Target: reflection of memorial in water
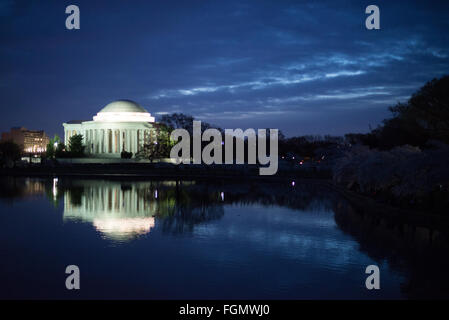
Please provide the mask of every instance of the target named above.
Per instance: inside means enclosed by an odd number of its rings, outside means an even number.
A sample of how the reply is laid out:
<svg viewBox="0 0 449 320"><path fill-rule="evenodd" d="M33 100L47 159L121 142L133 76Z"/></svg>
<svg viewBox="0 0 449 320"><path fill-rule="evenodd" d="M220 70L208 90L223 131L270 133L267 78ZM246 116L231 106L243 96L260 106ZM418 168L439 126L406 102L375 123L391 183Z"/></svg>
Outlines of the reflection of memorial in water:
<svg viewBox="0 0 449 320"><path fill-rule="evenodd" d="M447 254L449 247L449 233L443 218L435 226L427 219L418 220L407 211L405 216L382 205L383 211L364 198L343 196L327 184L311 181L299 182L285 181L275 182L247 181L243 182L199 180L195 181L148 181L121 177L102 180L76 179L62 176L49 178L0 177L0 202L12 202L16 200L39 196L52 202L59 212L59 201L64 200L63 217L70 235L101 235L104 239L124 242L151 232L149 239L141 237L140 241L151 240L157 246L165 241L156 241L162 235L167 238L185 233L189 239L220 238L232 241L236 239L249 248L264 238L269 240L269 246L276 255L283 252L295 257L324 256L316 259L329 271L329 266L338 272L352 268L347 259L353 257L368 257L381 268L381 287L388 284L383 275L386 271L396 273L400 279L402 296L410 298L449 298L449 258ZM36 213L33 209L28 216L5 213L3 217L15 223L29 222L31 230L36 229L35 223L39 213L48 211L48 203L36 202ZM259 219L252 213L263 207L268 207L269 214ZM293 213L287 215L279 214L273 206L294 209ZM332 219L322 219L319 212L333 212ZM66 235L58 229L55 235L64 241ZM56 225L52 223L46 231L47 236ZM215 222L224 217L226 211L227 216L221 225ZM320 226L312 233L308 231L310 226ZM346 237L335 236L341 229ZM87 223L90 227L83 224L73 225L77 221ZM239 207L235 213L225 210L234 210L234 205ZM358 246L348 245L353 239ZM335 220L337 231L330 229L334 224ZM390 283L397 281L390 276ZM24 238L30 232L22 232ZM43 250L48 250L46 241ZM336 248L335 243L344 243ZM45 218L40 226L48 222ZM239 214L245 212L248 206L248 214ZM92 245L103 245L96 242Z"/></svg>
<svg viewBox="0 0 449 320"><path fill-rule="evenodd" d="M155 224L155 220L154 216L157 211L157 204L156 199L148 199L148 195L153 194L147 191L154 188L151 183L142 183L125 185L119 182L109 181L80 181L73 182L73 185L64 192L64 221L80 221L92 223L93 226L107 238L118 239L129 239L139 235L149 233Z"/></svg>
<svg viewBox="0 0 449 320"><path fill-rule="evenodd" d="M64 221L81 221L90 223L107 238L124 240L148 233L153 229L157 218L163 233L179 234L192 232L196 225L219 219L224 215L223 205L228 204L248 205L253 204L286 206L295 209L317 209L321 210L323 205L329 207L329 194L325 192L318 186L309 185L292 187L288 184L277 185L275 189L271 183L227 184L227 185L194 181L144 181L84 180L65 180L59 185L64 191Z"/></svg>
<svg viewBox="0 0 449 320"><path fill-rule="evenodd" d="M128 240L140 235L149 233L155 226L156 219L161 222L163 232L175 233L192 232L194 225L223 217L223 209L221 204L217 205L221 200L216 196L212 196L217 200L211 201L208 195L208 190L197 186L195 182L157 181L119 181L107 180L103 181L93 180L68 180L59 185L64 191L64 221L74 222L78 221L91 223L105 238L120 240Z"/></svg>

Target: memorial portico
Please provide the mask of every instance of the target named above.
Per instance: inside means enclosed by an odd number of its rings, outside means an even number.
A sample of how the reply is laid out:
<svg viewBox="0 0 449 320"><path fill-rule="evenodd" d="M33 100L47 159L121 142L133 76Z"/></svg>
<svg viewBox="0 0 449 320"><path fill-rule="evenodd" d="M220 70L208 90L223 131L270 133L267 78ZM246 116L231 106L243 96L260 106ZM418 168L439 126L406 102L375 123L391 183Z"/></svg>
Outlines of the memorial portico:
<svg viewBox="0 0 449 320"><path fill-rule="evenodd" d="M128 100L117 100L107 105L94 116L92 121L70 121L63 124L65 132L65 136L64 143L68 146L70 137L76 134L82 134L86 154L92 157L119 157L122 151L132 152L134 156L138 152L139 152L144 144L156 141L156 137L155 120L148 111L135 102Z"/></svg>

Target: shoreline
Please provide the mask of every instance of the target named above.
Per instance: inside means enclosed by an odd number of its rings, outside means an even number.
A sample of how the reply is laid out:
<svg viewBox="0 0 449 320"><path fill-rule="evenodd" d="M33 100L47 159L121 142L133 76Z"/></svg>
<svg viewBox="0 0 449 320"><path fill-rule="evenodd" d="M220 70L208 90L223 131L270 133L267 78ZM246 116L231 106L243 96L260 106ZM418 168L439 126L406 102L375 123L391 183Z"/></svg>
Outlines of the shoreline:
<svg viewBox="0 0 449 320"><path fill-rule="evenodd" d="M58 177L94 179L129 180L146 180L150 179L161 180L205 180L209 181L258 182L274 183L289 182L317 184L336 192L348 201L359 211L363 214L367 213L389 221L394 224L405 224L422 227L432 230L437 230L449 234L449 217L443 215L421 211L401 208L384 202L379 201L366 195L355 192L334 184L331 177L325 172L319 172L301 169L297 170L279 170L276 175L266 176L257 174L260 167L244 165L240 167L219 167L215 166L209 167L189 165L181 166L174 165L146 164L133 163L135 164L80 164L49 166L33 166L21 168L0 169L0 177L24 177L49 178Z"/></svg>
<svg viewBox="0 0 449 320"><path fill-rule="evenodd" d="M275 181L281 180L292 179L331 180L330 172L326 171L319 171L300 169L281 168L275 175L259 175L259 166L255 165L213 165L209 166L201 165L178 165L162 163L131 163L123 164L113 163L102 164L96 163L94 164L66 164L50 166L46 166L38 165L25 167L5 168L0 169L0 176L47 176L98 177L148 178L185 179L195 179L199 178L216 179L247 179Z"/></svg>

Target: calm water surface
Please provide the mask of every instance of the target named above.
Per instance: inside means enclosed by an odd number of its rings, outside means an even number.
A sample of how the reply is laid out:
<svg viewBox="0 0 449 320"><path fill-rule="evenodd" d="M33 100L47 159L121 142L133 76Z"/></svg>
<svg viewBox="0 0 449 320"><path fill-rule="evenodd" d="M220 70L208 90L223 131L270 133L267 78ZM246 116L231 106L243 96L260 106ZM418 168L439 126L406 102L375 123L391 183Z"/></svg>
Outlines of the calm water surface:
<svg viewBox="0 0 449 320"><path fill-rule="evenodd" d="M363 215L332 190L308 183L237 183L186 181L129 181L56 178L48 179L2 177L0 181L1 187L0 216L0 298L71 298L232 299L380 299L440 296L444 294L429 274L442 275L438 272L441 256L427 239L425 229L421 236L415 231L411 233ZM379 265L381 272L381 290L370 291L365 288L365 267L371 264ZM72 264L79 266L81 273L81 291L65 290L65 267ZM420 263L422 254L417 247L432 255L425 258L427 263ZM403 244L412 242L413 250Z"/></svg>

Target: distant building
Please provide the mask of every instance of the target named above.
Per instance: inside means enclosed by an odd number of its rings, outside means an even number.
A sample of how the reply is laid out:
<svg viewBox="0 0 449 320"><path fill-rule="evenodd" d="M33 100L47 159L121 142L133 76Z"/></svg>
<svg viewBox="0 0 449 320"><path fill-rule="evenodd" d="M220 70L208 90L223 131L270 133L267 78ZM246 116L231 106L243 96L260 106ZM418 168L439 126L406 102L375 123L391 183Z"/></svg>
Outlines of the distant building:
<svg viewBox="0 0 449 320"><path fill-rule="evenodd" d="M21 146L23 152L30 153L41 153L46 151L47 144L49 143L49 138L43 130L29 130L23 127L14 127L8 132L3 132L1 135L1 141L11 141Z"/></svg>
<svg viewBox="0 0 449 320"><path fill-rule="evenodd" d="M145 109L135 102L128 100L117 100L108 104L95 115L92 120L73 120L63 124L65 136L64 143L68 146L70 137L80 133L83 137L83 143L86 147L85 151L90 157L97 158L119 158L122 151L132 152L134 155L142 149L144 145L151 141L155 143L157 139L157 125L153 116Z"/></svg>

